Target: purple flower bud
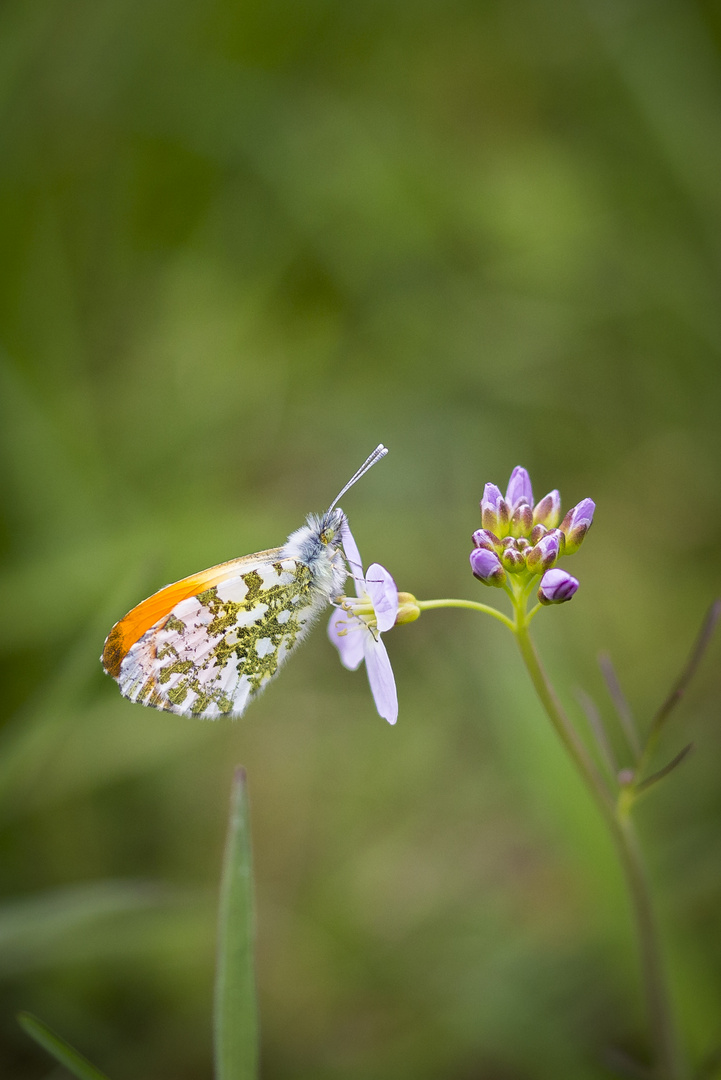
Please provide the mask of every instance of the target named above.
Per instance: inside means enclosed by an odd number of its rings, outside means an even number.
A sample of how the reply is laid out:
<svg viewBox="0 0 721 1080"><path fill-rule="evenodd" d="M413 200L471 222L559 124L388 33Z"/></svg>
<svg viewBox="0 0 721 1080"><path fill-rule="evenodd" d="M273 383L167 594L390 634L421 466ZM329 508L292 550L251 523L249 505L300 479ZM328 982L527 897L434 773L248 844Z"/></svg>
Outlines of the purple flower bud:
<svg viewBox="0 0 721 1080"><path fill-rule="evenodd" d="M482 524L483 528L498 535L504 535L507 530L510 513L508 505L504 499L500 490L495 484L486 483L481 506Z"/></svg>
<svg viewBox="0 0 721 1080"><path fill-rule="evenodd" d="M557 530L548 533L540 539L538 543L527 553L526 560L528 568L539 573L541 569L547 570L554 565L559 556L560 550L559 536L563 536Z"/></svg>
<svg viewBox="0 0 721 1080"><path fill-rule="evenodd" d="M484 548L475 548L470 555L470 562L472 571L475 577L485 584L500 587L505 584L506 576L505 572L498 557L495 553Z"/></svg>
<svg viewBox="0 0 721 1080"><path fill-rule="evenodd" d="M531 506L526 503L520 503L513 513L510 524L511 534L515 537L521 537L529 534L533 525L533 512Z"/></svg>
<svg viewBox="0 0 721 1080"><path fill-rule="evenodd" d="M501 542L493 532L485 529L478 529L472 535L472 539L473 543L476 548L482 548L493 551L500 551L502 546Z"/></svg>
<svg viewBox="0 0 721 1080"><path fill-rule="evenodd" d="M516 548L510 546L505 548L500 557L502 565L511 573L517 573L525 570L526 564L524 555Z"/></svg>
<svg viewBox="0 0 721 1080"><path fill-rule="evenodd" d="M580 502L567 513L560 527L566 538L566 547L565 554L569 555L577 551L592 523L595 509L595 504L592 500L587 498Z"/></svg>
<svg viewBox="0 0 721 1080"><path fill-rule="evenodd" d="M537 596L541 604L545 605L561 603L570 600L578 589L579 581L561 569L551 569L546 571L541 581Z"/></svg>
<svg viewBox="0 0 721 1080"><path fill-rule="evenodd" d="M522 501L531 507L533 506L533 496L531 483L529 475L524 467L516 466L513 471L510 478L506 494L506 501L512 510L516 508Z"/></svg>
<svg viewBox="0 0 721 1080"><path fill-rule="evenodd" d="M553 490L540 501L534 509L533 516L534 525L542 524L548 529L557 528L561 515L561 502L559 490Z"/></svg>
<svg viewBox="0 0 721 1080"><path fill-rule="evenodd" d="M536 524L531 532L529 538L532 546L538 543L539 541L548 531L543 524Z"/></svg>

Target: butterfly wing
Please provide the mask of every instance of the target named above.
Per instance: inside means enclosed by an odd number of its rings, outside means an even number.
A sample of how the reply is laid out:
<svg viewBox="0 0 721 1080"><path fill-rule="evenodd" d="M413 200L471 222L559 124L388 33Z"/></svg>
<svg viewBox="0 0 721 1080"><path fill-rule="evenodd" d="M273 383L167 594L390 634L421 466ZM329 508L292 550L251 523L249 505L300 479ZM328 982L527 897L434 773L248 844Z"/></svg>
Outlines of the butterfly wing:
<svg viewBox="0 0 721 1080"><path fill-rule="evenodd" d="M291 650L303 639L316 615L326 606L328 598L315 587L310 569L300 560L284 556L280 547L224 563L165 587L132 610L113 628L105 643L102 659L106 671L118 681L122 693L131 700L183 715L214 719L222 715L239 716L274 676Z"/></svg>

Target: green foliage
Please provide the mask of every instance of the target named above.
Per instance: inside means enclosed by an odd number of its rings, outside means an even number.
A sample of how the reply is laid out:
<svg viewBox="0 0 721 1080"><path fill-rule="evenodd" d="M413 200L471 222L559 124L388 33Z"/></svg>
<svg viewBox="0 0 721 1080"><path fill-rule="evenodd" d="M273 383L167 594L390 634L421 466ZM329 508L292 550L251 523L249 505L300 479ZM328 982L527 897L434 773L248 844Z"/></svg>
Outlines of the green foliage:
<svg viewBox="0 0 721 1080"><path fill-rule="evenodd" d="M241 723L205 725L131 706L99 671L101 642L117 617L161 584L222 560L280 543L310 510L321 510L371 447L383 440L390 456L343 500L362 552L417 596L480 596L467 564L483 484L524 463L539 488L597 501L596 523L574 561L582 586L572 602L537 619L539 648L570 712L576 683L612 715L594 655L606 648L642 732L671 687L718 585L721 502L720 25L712 4L681 2L370 3L206 0L6 0L0 10L0 610L0 848L5 904L49 924L0 954L0 1074L33 1080L48 1066L13 1020L19 1008L45 1016L118 1077L205 1080L210 1072L215 900L231 764L242 759L252 779L263 1069L271 1080L598 1079L609 1043L644 1058L627 912L605 838L534 700L503 628L462 611L430 613L386 637L399 684L400 718L393 732L376 716L363 674L342 671L320 628ZM721 808L717 641L643 773L651 777L691 740L697 751L638 806L687 1041L699 1060L721 1013ZM612 748L620 768L631 763L621 738Z"/></svg>
<svg viewBox="0 0 721 1080"><path fill-rule="evenodd" d="M37 1018L28 1013L21 1013L18 1017L19 1024L33 1039L79 1080L108 1080L107 1076L92 1065L87 1059L41 1021Z"/></svg>
<svg viewBox="0 0 721 1080"><path fill-rule="evenodd" d="M219 918L214 1020L216 1080L255 1080L258 1074L258 1025L254 962L255 923L254 916L252 860L245 772L239 768L234 778L229 826L222 874Z"/></svg>

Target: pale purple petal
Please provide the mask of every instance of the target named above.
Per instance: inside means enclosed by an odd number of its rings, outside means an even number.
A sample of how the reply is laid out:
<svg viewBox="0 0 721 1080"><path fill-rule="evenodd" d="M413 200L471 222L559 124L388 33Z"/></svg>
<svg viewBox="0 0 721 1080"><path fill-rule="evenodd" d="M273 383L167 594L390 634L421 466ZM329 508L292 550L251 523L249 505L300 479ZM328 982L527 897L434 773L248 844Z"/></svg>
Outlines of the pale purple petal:
<svg viewBox="0 0 721 1080"><path fill-rule="evenodd" d="M398 716L398 702L395 681L389 658L385 646L381 640L376 640L369 632L363 635L366 666L370 685L378 713L391 724L395 724Z"/></svg>
<svg viewBox="0 0 721 1080"><path fill-rule="evenodd" d="M364 659L364 640L366 636L371 637L370 633L362 623L341 609L337 609L332 613L328 626L328 635L331 642L338 650L341 662L347 670L356 670Z"/></svg>
<svg viewBox="0 0 721 1080"><path fill-rule="evenodd" d="M572 513L572 528L576 528L584 525L589 528L593 520L595 509L595 502L587 497L574 507Z"/></svg>
<svg viewBox="0 0 721 1080"><path fill-rule="evenodd" d="M397 587L390 573L379 564L375 563L368 568L365 579L366 589L374 608L378 630L384 632L391 629L395 623L398 612L398 592Z"/></svg>
<svg viewBox="0 0 721 1080"><path fill-rule="evenodd" d="M581 545L586 534L592 523L596 504L589 498L583 500L569 511L561 524L560 528L566 537L566 554L573 554Z"/></svg>
<svg viewBox="0 0 721 1080"><path fill-rule="evenodd" d="M484 489L481 505L482 510L487 508L491 510L496 511L499 503L503 497L499 488L495 485L491 483L486 483Z"/></svg>
<svg viewBox="0 0 721 1080"><path fill-rule="evenodd" d="M510 516L509 508L500 491L496 485L487 482L484 489L483 497L480 505L482 526L486 529L501 536L505 535L506 529Z"/></svg>
<svg viewBox="0 0 721 1080"><path fill-rule="evenodd" d="M470 554L470 562L473 574L485 584L502 586L506 578L505 571L496 553L483 548L475 548Z"/></svg>
<svg viewBox="0 0 721 1080"><path fill-rule="evenodd" d="M513 471L510 478L506 494L506 501L512 509L521 501L526 502L529 506L533 507L533 496L531 483L529 475L525 468L518 466Z"/></svg>
<svg viewBox="0 0 721 1080"><path fill-rule="evenodd" d="M342 543L347 562L354 580L355 590L357 596L362 596L364 592L362 560L358 548L351 531L345 516L341 531Z"/></svg>
<svg viewBox="0 0 721 1080"><path fill-rule="evenodd" d="M573 597L579 586L578 580L563 570L557 569L550 569L543 575L538 592L538 598L542 604L552 604L566 602Z"/></svg>

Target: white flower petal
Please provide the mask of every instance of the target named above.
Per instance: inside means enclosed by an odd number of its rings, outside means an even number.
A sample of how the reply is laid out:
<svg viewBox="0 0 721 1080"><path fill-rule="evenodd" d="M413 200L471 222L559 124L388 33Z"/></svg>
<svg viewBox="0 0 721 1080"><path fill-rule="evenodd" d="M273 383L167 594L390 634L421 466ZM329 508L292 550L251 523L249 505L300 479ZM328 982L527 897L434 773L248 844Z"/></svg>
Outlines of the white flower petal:
<svg viewBox="0 0 721 1080"><path fill-rule="evenodd" d="M382 718L386 719L391 724L395 724L398 716L398 702L395 681L389 658L384 643L379 639L377 640L369 633L364 636L364 646L366 665L369 681L377 710Z"/></svg>
<svg viewBox="0 0 721 1080"><path fill-rule="evenodd" d="M344 611L340 609L333 612L328 625L328 636L333 645L338 649L341 662L347 670L357 670L364 658L364 637L373 637L364 625Z"/></svg>
<svg viewBox="0 0 721 1080"><path fill-rule="evenodd" d="M373 605L379 632L384 632L391 629L395 623L398 611L398 590L393 578L387 570L378 563L374 563L367 569L365 584Z"/></svg>

